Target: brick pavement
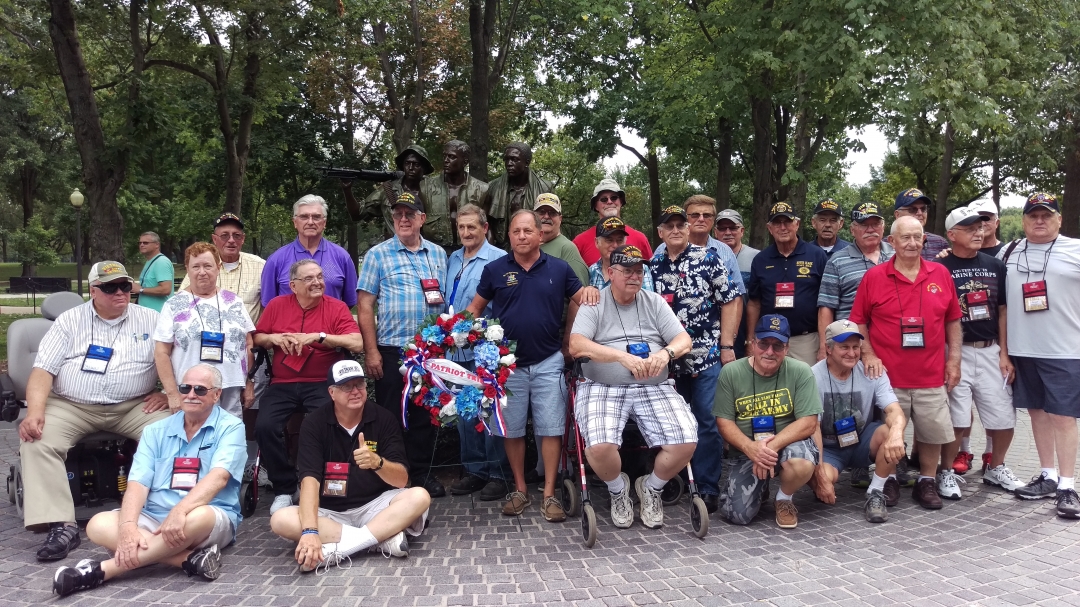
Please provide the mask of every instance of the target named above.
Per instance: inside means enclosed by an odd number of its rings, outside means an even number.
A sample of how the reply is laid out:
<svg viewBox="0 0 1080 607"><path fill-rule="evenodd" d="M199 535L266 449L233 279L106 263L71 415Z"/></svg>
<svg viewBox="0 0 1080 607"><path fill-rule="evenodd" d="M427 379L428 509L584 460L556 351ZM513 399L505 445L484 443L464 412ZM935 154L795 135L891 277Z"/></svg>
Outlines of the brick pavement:
<svg viewBox="0 0 1080 607"><path fill-rule="evenodd" d="M887 523L873 526L862 520L862 492L839 483L837 506L820 505L805 488L794 498L801 512L799 528L787 532L776 528L769 508L749 527L731 526L714 514L709 535L701 541L692 536L685 503L666 509L667 525L663 530L645 530L638 521L629 531L611 527L603 490L594 495L601 523L599 540L591 551L581 547L578 518L559 525L544 522L535 503L520 521L500 516L500 503L474 503L467 497L435 499L430 528L414 542L409 559L387 559L377 554L355 556L351 568L333 570L323 576L299 576L290 558L292 546L268 531L268 499L262 502L256 515L242 524L236 544L224 553L224 574L214 582L191 580L178 571L160 565L61 600L51 595L51 576L58 564L38 564L32 554L43 538L24 531L12 505L0 502L0 606L52 603L116 607L156 604L328 606L516 605L569 603L575 605L720 605L754 603L781 606L820 604L855 605L1080 605L1080 523L1054 517L1051 499L1026 503L981 482L976 472L967 474L964 499L933 513L917 507L906 489ZM1027 418L1022 412L1009 463L1020 478L1027 478L1038 467ZM17 452L18 436L6 423L0 431L0 458L4 472ZM90 546L85 542L66 562L107 556L103 550ZM976 427L974 447L982 448L982 432Z"/></svg>

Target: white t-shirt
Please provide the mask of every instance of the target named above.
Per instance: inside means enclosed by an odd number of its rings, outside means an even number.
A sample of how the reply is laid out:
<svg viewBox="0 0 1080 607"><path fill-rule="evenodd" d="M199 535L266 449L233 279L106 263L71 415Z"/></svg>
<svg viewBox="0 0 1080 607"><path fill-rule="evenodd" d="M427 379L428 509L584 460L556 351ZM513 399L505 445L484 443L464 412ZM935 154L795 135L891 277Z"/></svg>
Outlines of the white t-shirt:
<svg viewBox="0 0 1080 607"><path fill-rule="evenodd" d="M222 374L224 388L245 386L247 372L246 335L254 331L255 327L241 298L229 290L219 290L217 296L206 299L198 298L188 291L182 289L165 302L153 334L154 341L174 344L171 359L176 382L181 384L185 371L200 363L202 331L223 332L224 336L223 362L212 363Z"/></svg>
<svg viewBox="0 0 1080 607"><path fill-rule="evenodd" d="M1024 239L1011 251L1007 263L1007 337L1009 354L1015 356L1056 359L1080 359L1080 284L1080 240L1060 235L1053 243L1033 244ZM1022 285L1026 283L1046 280L1048 310L1025 313ZM1006 245L998 255L1002 255L1010 246Z"/></svg>

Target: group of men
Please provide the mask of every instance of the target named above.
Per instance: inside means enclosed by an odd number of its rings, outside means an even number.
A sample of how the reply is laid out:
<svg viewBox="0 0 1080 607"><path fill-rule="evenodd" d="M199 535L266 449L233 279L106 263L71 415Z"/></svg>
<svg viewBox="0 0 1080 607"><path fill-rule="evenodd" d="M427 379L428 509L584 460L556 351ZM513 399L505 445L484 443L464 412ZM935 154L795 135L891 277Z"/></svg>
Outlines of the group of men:
<svg viewBox="0 0 1080 607"><path fill-rule="evenodd" d="M656 230L662 244L650 251L647 237L621 221L627 195L612 179L597 184L591 202L598 223L571 240L561 234L562 202L532 169L529 146L513 143L504 150L506 174L487 185L464 173L469 147L456 140L444 147L444 172L436 176L423 148L411 146L396 158L404 177L378 186L362 207L387 221L388 238L369 249L358 268L342 248L323 237L329 208L319 196L303 196L292 208L297 238L264 260L243 252L244 223L229 213L215 221L212 238L222 258L221 286L242 297L255 324L254 344L272 351L272 377L260 387L255 433L273 492L271 527L297 544L294 555L301 571L319 571L368 548L405 557L410 536L422 532L430 500L447 492L429 469L437 432L426 409L403 403L399 353L427 316L453 308L500 319L506 338L518 344L499 436L460 427L463 475L449 491L503 501L503 515L520 516L533 502L529 486L541 480L540 515L551 522L567 517L554 493L567 414L564 368L576 358L587 358L573 411L590 466L610 490L612 523L627 528L635 520L630 485L618 451L631 416L649 445L659 449L650 470L633 481L644 526L663 526L662 487L690 464L707 507L736 524L749 524L766 501L772 476L780 479L773 503L779 527L798 525L792 494L809 483L818 499L833 504L838 474L874 466L863 507L867 521L884 522L907 477L895 473L909 458L918 470L912 497L927 509L961 497L957 482L973 461L968 445L974 403L989 439L983 480L1027 499L1056 497L1059 516L1080 517L1072 475L1076 453L1077 359L1062 336L1080 334L1080 305L1073 292L1080 283L1080 244L1060 235L1060 212L1052 195L1033 195L1024 207L1025 238L1003 249L991 236L997 220L993 205L957 208L946 219L948 241L923 232L931 200L915 189L897 195L889 243L879 205L865 201L850 212L852 244L838 239L845 213L828 198L814 207L815 241L803 241L796 209L782 201L770 207L767 226L773 242L760 252L744 244L742 216L701 194L662 211ZM221 386L212 366L198 365L184 375L182 410L169 417L168 401L158 392L148 337L154 312L126 304L135 286L121 264L102 261L91 270L91 301L61 316L43 343L27 392L28 415L20 426L27 477L44 480L26 495L28 528L49 528L39 559L63 559L80 542L62 465L67 449L84 434L103 429L142 439L121 510L92 520L87 535L117 554L111 562L84 561L57 571L53 589L64 595L150 562L168 562L212 580L239 521L238 492L246 455L237 420L213 407ZM1014 406L1029 409L1042 469L1032 483L1022 484L1003 463L1015 424ZM307 412L293 465L283 430L296 411ZM530 415L539 452L537 469L525 471L525 432ZM727 485L719 487L725 442L733 460ZM148 267L157 262L156 235L145 234ZM910 419L916 432L910 459L902 438ZM373 380L375 407L367 406L367 380ZM469 367L471 352L450 354ZM363 353L363 366L344 353Z"/></svg>

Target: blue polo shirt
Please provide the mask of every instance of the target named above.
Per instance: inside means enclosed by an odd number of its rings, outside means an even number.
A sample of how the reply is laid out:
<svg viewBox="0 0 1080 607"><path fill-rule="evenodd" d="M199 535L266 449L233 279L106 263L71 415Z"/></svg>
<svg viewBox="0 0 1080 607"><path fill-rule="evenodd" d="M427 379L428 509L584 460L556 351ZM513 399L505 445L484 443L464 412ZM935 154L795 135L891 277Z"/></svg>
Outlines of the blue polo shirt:
<svg viewBox="0 0 1080 607"><path fill-rule="evenodd" d="M772 314L781 314L788 319L792 336L817 332L817 300L822 277L828 259L823 249L799 239L793 252L787 257L781 255L776 245L772 244L757 255L751 263L750 283L748 288L749 298L760 302L761 315ZM794 308L775 308L776 284L783 282L794 282Z"/></svg>
<svg viewBox="0 0 1080 607"><path fill-rule="evenodd" d="M517 342L516 356L518 365L524 367L540 363L561 349L562 314L565 301L581 289L582 285L570 266L564 261L541 252L539 258L526 272L512 254L491 261L484 267L480 282L476 290L477 294L491 302L493 316L499 319L505 331L506 338Z"/></svg>
<svg viewBox="0 0 1080 607"><path fill-rule="evenodd" d="M225 487L214 496L209 505L220 508L229 516L235 533L241 520L239 491L247 458L247 449L244 426L240 419L223 410L220 406L214 406L212 412L192 440L188 442L184 426L184 412L179 412L144 428L127 480L143 485L150 490L142 511L159 522L164 521L172 509L187 495L188 491L171 489L174 458L187 456L200 458L199 482L214 468L222 468L229 472L230 477Z"/></svg>

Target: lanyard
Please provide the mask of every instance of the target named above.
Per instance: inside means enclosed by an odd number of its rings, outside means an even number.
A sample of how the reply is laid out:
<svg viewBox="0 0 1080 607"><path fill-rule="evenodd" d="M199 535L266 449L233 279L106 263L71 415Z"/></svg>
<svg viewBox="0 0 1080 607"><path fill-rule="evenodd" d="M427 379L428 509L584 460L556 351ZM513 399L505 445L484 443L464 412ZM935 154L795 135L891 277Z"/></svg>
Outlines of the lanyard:
<svg viewBox="0 0 1080 607"><path fill-rule="evenodd" d="M198 457L202 450L206 449L205 443L206 435L207 433L202 433L206 429L204 424L204 428L200 428L199 433L202 434L202 438L200 440L200 445L195 457ZM193 457L185 454L192 443L188 443L188 445L181 448L182 453L179 457Z"/></svg>
<svg viewBox="0 0 1080 607"><path fill-rule="evenodd" d="M413 259L413 254L409 253L405 253L406 258L409 260L410 264L418 276L422 276ZM425 271L429 277L434 277L434 272L426 272L429 270L427 262L427 256L425 255L422 265L423 265ZM423 247L414 254L419 255L420 251L425 251L426 253L426 248Z"/></svg>
<svg viewBox="0 0 1080 607"><path fill-rule="evenodd" d="M759 374L754 367L754 363L751 363L752 379L752 387L753 393L750 400L752 400L758 396L758 393L756 387L756 379ZM781 361L781 367L777 369L774 379L773 393L775 394L778 386L779 376L782 370L783 361ZM753 361L757 361L757 357L753 357Z"/></svg>
<svg viewBox="0 0 1080 607"><path fill-rule="evenodd" d="M1020 266L1019 254L1017 258L1016 267L1018 271L1022 272L1027 276L1034 273L1043 275L1044 281L1052 249L1056 242L1057 238L1055 238L1046 251L1042 265L1041 270L1035 271L1030 268L1028 257L1028 250L1029 242L1026 238L1024 248L1021 253L1024 257L1024 265ZM1031 282L1029 279L1027 282Z"/></svg>
<svg viewBox="0 0 1080 607"><path fill-rule="evenodd" d="M220 292L215 292L215 301L217 309L219 325L218 330L219 333L223 332L223 322L220 307ZM205 330L205 323L199 308L200 298L192 292L193 299L195 297L195 308L200 320L200 325L203 330Z"/></svg>
<svg viewBox="0 0 1080 607"><path fill-rule="evenodd" d="M120 335L122 334L122 327L126 324L128 317L125 317L117 326L117 332L110 343L109 348L112 349ZM94 345L94 325L96 317L93 310L88 310L91 317L91 336L89 345Z"/></svg>
<svg viewBox="0 0 1080 607"><path fill-rule="evenodd" d="M474 257L464 262L461 268L454 279L452 290L449 300L451 305L456 305L456 299L455 299L460 280L464 272L477 258L475 255Z"/></svg>
<svg viewBox="0 0 1080 607"><path fill-rule="evenodd" d="M637 296L635 296L634 303L636 316L638 320L639 338L639 343L644 343L643 333L640 324L640 315L638 311L638 301ZM625 326L623 325L618 305L615 301L609 289L609 294L615 307L624 336L624 338L629 344L629 340L626 334Z"/></svg>
<svg viewBox="0 0 1080 607"><path fill-rule="evenodd" d="M144 283L144 279L148 271L154 264L159 258L164 257L164 254L160 253L148 263L143 269L140 275L140 284ZM154 287L158 286L155 283Z"/></svg>
<svg viewBox="0 0 1080 607"><path fill-rule="evenodd" d="M892 277L897 298L897 303L900 309L900 318L904 318L905 316L903 311L903 307L899 292L898 285L898 280L894 274ZM919 296L919 317L922 318L922 307L923 299L921 290L917 289Z"/></svg>
<svg viewBox="0 0 1080 607"><path fill-rule="evenodd" d="M851 412L854 413L853 408L854 410L853 390L854 386L854 369L852 369L850 375L849 398L848 406L852 408ZM835 379L826 365L826 371L829 377L830 384L833 388L837 388ZM839 387L841 388L834 391L830 390L829 394L841 394L842 386ZM835 399L833 402L834 409L833 410L834 422L835 420L836 413L835 406Z"/></svg>

